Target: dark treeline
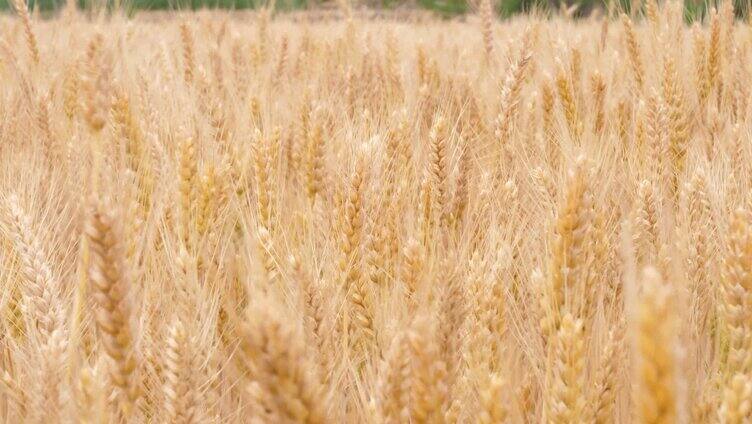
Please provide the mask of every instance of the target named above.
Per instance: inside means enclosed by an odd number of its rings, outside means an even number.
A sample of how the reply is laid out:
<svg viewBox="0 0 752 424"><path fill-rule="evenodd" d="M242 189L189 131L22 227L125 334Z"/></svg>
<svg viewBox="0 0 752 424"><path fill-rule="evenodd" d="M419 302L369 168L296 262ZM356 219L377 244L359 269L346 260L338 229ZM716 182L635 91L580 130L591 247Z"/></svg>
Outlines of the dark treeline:
<svg viewBox="0 0 752 424"><path fill-rule="evenodd" d="M561 10L569 10L574 17L587 17L595 10L619 10L630 12L631 7L630 0L619 0L612 4L607 0L567 0L560 3L561 0L500 0L495 3L497 14L501 17L532 11L544 11L557 12ZM119 0L127 10L193 10L205 8L236 9L253 9L263 6L268 0ZM407 8L421 8L435 11L446 16L459 15L474 12L477 8L471 0L365 0L356 4L367 7L384 9ZM332 0L276 0L276 10L296 10L325 7L336 7L336 2ZM687 20L702 19L714 4L701 0L690 0L685 2ZM46 15L64 6L65 0L29 0L29 7L33 9L37 8ZM107 1L110 7L117 0L77 0L81 9L86 9L93 6L101 7L103 1ZM738 17L746 17L749 4L749 0L734 0ZM8 0L0 0L0 10L9 10Z"/></svg>

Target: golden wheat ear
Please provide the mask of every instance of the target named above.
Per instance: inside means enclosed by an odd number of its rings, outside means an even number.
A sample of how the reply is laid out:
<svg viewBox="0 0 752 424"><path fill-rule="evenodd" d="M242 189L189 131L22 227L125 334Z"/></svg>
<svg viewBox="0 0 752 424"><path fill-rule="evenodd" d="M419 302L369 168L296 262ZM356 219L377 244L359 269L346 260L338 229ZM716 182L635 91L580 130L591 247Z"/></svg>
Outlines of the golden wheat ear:
<svg viewBox="0 0 752 424"><path fill-rule="evenodd" d="M24 35L28 50L34 64L39 64L40 60L40 54L37 39L32 27L32 21L26 0L13 0L13 7L20 17L24 30Z"/></svg>
<svg viewBox="0 0 752 424"><path fill-rule="evenodd" d="M642 271L640 288L642 292L636 305L633 342L637 361L635 394L635 411L641 422L674 422L677 415L677 364L676 351L677 323L674 309L672 305L672 290L669 282L665 284L657 268L649 267Z"/></svg>
<svg viewBox="0 0 752 424"><path fill-rule="evenodd" d="M260 304L251 309L246 319L239 328L239 353L251 372L246 377L247 390L251 397L254 407L250 414L257 419L277 419L283 422L318 423L328 423L326 407L321 397L322 390L321 383L308 365L310 360L306 355L303 340L294 329L290 322L281 319L270 305Z"/></svg>
<svg viewBox="0 0 752 424"><path fill-rule="evenodd" d="M129 292L132 288L130 269L125 261L124 246L117 209L104 199L92 199L84 231L87 237L90 251L89 280L92 287L92 296L96 305L95 319L105 354L110 358L108 382L117 395L115 416L127 419L133 416L136 402L139 397L140 387L137 378L137 359L133 336L132 307Z"/></svg>
<svg viewBox="0 0 752 424"><path fill-rule="evenodd" d="M21 204L19 197L15 194L11 194L6 201L7 218L6 222L16 253L20 259L21 271L25 281L22 294L24 306L31 328L35 328L41 336L43 342L50 339L55 331L61 331L64 327L64 310L61 304L62 287L58 279L54 274L48 258L48 253L44 251L42 242L36 234L37 230L33 228L31 218Z"/></svg>

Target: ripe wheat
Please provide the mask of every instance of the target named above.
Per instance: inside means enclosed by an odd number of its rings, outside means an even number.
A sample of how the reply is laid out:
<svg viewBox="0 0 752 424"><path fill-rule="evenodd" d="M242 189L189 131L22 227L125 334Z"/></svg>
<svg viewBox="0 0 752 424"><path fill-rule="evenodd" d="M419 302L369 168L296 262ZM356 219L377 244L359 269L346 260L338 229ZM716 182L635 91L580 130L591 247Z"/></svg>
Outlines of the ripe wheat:
<svg viewBox="0 0 752 424"><path fill-rule="evenodd" d="M115 11L77 11L74 4L47 21L35 17L24 0L13 1L15 16L0 16L0 418L3 422L364 423L744 423L752 419L752 170L749 26L734 19L733 3L725 0L703 20L688 26L680 3L647 1L643 10L572 19L573 8L551 17L537 12L498 22L491 0L477 2L477 15L461 20L442 20L415 12L372 17L342 1L338 12L275 13L274 7L233 14L207 11L126 17Z"/></svg>

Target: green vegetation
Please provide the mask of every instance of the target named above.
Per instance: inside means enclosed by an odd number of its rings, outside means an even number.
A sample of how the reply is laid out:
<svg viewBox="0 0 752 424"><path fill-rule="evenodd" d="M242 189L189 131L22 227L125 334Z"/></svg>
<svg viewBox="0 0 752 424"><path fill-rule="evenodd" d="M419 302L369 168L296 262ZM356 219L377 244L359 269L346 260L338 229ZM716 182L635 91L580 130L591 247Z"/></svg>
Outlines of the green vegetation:
<svg viewBox="0 0 752 424"><path fill-rule="evenodd" d="M239 9L252 9L265 4L267 0L121 0L121 3L129 5L129 8L145 10L177 10L208 8ZM557 9L559 5L558 0L497 0L496 10L499 16L509 16L517 13L534 10ZM408 4L415 4L422 8L435 11L446 16L452 16L470 12L473 8L467 0L407 0ZM294 10L334 3L334 0L277 0L277 10ZM705 0L690 0L686 2L686 16L689 21L704 17L709 6ZM603 8L608 0L566 0L567 5L578 4L576 16L586 16L593 8ZM66 0L29 0L30 7L34 8L38 2L41 11L50 11L60 8ZM369 6L383 7L388 9L404 5L406 0L366 0ZM734 0L736 4L736 11L741 16L745 16L748 8L748 0ZM629 11L631 7L631 0L616 0L622 10ZM78 0L80 8L86 8L92 1L98 4L103 0ZM0 0L0 10L6 10L10 7L8 0ZM108 0L111 5L114 0Z"/></svg>

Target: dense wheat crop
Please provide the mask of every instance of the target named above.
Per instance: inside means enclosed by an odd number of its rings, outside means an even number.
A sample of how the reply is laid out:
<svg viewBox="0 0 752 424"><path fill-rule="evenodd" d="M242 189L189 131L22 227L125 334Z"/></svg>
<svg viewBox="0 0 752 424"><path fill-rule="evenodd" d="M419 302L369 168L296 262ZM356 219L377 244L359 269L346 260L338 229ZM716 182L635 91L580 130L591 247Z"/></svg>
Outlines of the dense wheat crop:
<svg viewBox="0 0 752 424"><path fill-rule="evenodd" d="M731 2L720 4L703 23L685 24L680 3L645 3L643 13L581 19L531 16L496 22L488 0L467 20L370 18L344 9L340 16L198 13L125 18L116 14L90 17L70 8L54 19L39 20L18 0L15 15L0 17L0 416L3 422L318 423L749 423L752 406L752 182L751 26L735 19Z"/></svg>

